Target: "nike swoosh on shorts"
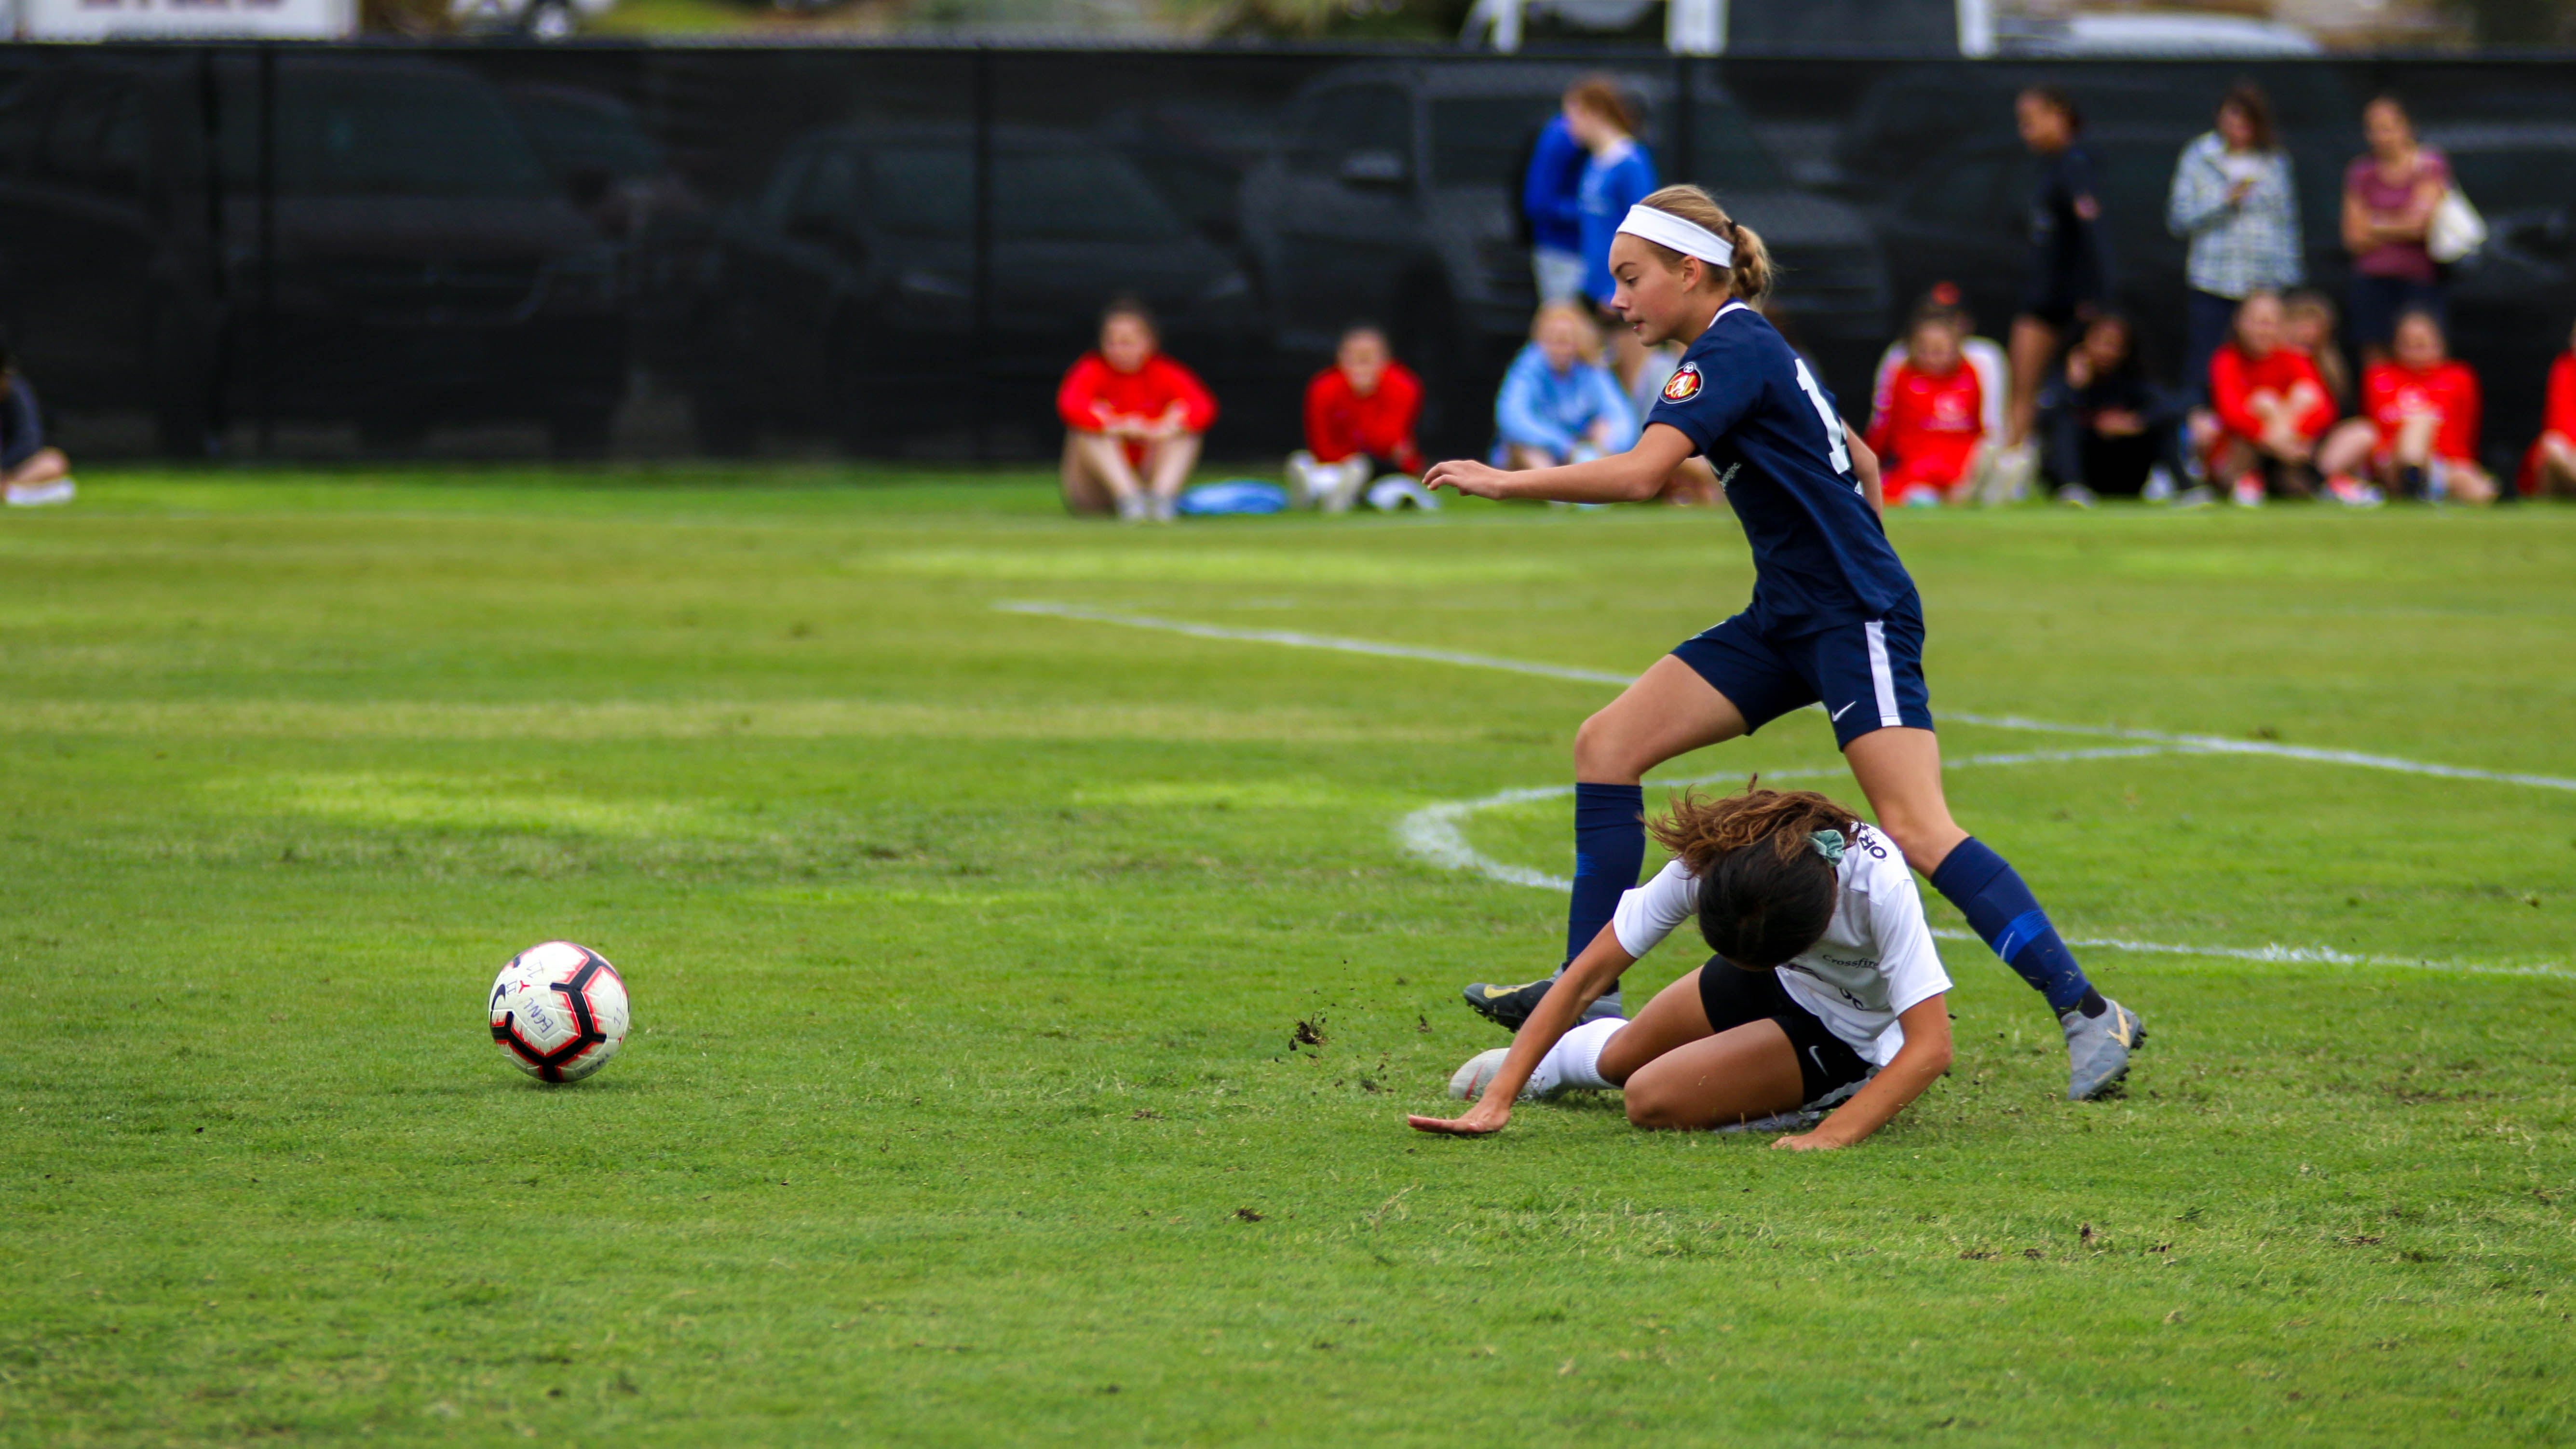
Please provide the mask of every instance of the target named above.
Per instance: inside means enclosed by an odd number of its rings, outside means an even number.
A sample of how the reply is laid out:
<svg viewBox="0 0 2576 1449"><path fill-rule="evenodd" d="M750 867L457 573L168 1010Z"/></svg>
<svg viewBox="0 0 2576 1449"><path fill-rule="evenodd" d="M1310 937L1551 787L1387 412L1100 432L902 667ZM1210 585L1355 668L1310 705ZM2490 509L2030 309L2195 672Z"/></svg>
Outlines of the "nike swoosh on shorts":
<svg viewBox="0 0 2576 1449"><path fill-rule="evenodd" d="M1829 717L1829 722L1838 722L1842 714L1847 712L1859 702L1855 700L1847 704L1840 709L1833 712Z"/></svg>

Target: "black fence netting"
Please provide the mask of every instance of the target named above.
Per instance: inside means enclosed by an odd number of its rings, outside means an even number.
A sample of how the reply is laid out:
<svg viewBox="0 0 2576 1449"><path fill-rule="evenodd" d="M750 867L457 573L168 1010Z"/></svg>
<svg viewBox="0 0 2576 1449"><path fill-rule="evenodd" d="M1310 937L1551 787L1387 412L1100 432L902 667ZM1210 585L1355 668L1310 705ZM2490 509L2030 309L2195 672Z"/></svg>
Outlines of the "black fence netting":
<svg viewBox="0 0 2576 1449"><path fill-rule="evenodd" d="M252 456L824 453L1034 459L1054 452L1053 390L1113 294L1139 294L1163 317L1167 350L1206 377L1224 409L1209 446L1220 458L1276 454L1296 445L1298 392L1349 320L1377 319L1428 385L1428 437L1451 450L1483 446L1496 379L1527 333L1535 295L1516 197L1527 148L1572 78L1606 70L1634 95L1661 176L1702 182L1769 239L1782 267L1778 315L1853 415L1865 408L1872 364L1913 297L1951 280L1988 334L2001 335L2023 286L2033 163L2015 141L2011 97L2034 80L2058 83L2085 109L2118 290L2170 380L2183 348L2184 250L2164 224L2174 160L2240 75L2268 88L2294 160L2309 276L2332 296L2346 283L2339 194L2369 96L2396 90L2490 221L2492 241L2449 277L2454 349L2486 379L2490 453L2514 453L2535 429L2544 376L2576 313L2576 65L2540 62L1993 62L1170 50L140 47L0 47L0 322L67 444L90 453Z"/></svg>

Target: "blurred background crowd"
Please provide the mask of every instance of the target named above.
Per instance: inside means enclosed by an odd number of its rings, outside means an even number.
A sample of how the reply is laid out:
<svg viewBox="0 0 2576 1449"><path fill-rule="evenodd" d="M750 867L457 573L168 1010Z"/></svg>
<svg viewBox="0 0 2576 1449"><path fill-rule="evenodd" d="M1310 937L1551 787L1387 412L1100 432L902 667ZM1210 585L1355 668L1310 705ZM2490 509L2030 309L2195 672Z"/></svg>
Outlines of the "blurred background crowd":
<svg viewBox="0 0 2576 1449"><path fill-rule="evenodd" d="M2496 36L2551 40L2561 6L2323 5L2239 13L1839 4L1717 6L1726 31L1684 44L1685 0L1493 0L1436 16L1448 46L821 44L22 45L0 48L0 315L32 427L75 456L886 456L1059 460L1089 502L1250 459L1319 505L1361 501L1425 453L1528 461L1623 444L1667 366L1605 326L1588 247L1610 215L1655 181L1699 181L1767 239L1783 272L1772 313L1918 500L2262 488L2266 496L2515 495L2569 471L2541 439L2576 309L2576 64L2496 48ZM1102 312L1122 297L1127 324L1202 397L1144 422L1093 406L1121 373ZM1434 12L1279 8L1276 35L1406 38ZM1070 399L1068 367L1088 357L1093 387Z"/></svg>

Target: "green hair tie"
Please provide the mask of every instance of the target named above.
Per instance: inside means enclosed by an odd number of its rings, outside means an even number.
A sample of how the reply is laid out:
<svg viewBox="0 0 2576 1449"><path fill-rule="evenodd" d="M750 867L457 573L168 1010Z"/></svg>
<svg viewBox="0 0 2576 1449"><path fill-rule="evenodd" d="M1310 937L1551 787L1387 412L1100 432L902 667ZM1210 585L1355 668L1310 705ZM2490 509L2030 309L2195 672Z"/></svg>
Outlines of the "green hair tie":
<svg viewBox="0 0 2576 1449"><path fill-rule="evenodd" d="M1839 866L1846 852L1846 838L1840 830L1826 829L1813 832L1810 838L1817 852L1832 866Z"/></svg>

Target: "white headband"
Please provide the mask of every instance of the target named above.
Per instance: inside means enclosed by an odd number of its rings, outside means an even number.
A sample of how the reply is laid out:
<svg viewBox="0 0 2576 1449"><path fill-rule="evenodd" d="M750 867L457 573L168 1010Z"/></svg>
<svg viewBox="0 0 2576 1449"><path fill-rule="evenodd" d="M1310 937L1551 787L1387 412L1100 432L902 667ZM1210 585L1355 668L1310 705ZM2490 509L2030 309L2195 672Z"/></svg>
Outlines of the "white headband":
<svg viewBox="0 0 2576 1449"><path fill-rule="evenodd" d="M1710 230L1675 214L1640 204L1632 206L1617 231L1634 235L1723 268L1732 268L1733 247Z"/></svg>

